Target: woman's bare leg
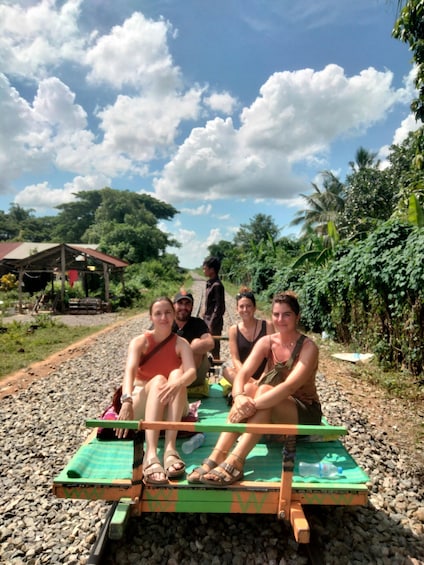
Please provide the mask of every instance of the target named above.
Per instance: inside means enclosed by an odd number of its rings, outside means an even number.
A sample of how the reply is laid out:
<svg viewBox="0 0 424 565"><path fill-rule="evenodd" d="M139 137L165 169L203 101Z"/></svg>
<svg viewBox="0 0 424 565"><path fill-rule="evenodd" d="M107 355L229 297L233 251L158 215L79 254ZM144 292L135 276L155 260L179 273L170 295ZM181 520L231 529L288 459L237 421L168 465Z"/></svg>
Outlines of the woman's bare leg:
<svg viewBox="0 0 424 565"><path fill-rule="evenodd" d="M172 401L172 402L167 405L167 412L166 419L169 421L174 421L178 422L181 421L187 406L187 388L182 387ZM165 430L164 451L165 454L170 451L176 452L176 441L178 430ZM171 372L167 382L171 382L180 378L182 373L180 369L178 369ZM168 469L168 471L178 471L185 466L181 463L177 462Z"/></svg>
<svg viewBox="0 0 424 565"><path fill-rule="evenodd" d="M296 424L298 420L296 403L291 397L281 402L277 409L258 410L252 417L248 419L248 423L268 423L272 422ZM243 433L233 450L226 456L225 461L241 471L246 457L261 438L261 434ZM262 387L257 387L256 397L266 391L268 387L264 386ZM207 480L215 480L217 476L208 473L203 477Z"/></svg>
<svg viewBox="0 0 424 565"><path fill-rule="evenodd" d="M146 383L146 392L147 396L145 412L145 417L146 421L158 421L163 420L163 416L165 407L159 400L159 390L166 380L162 375L158 375ZM146 445L145 462L157 457L157 452L159 436L159 430L155 430L145 429ZM155 473L151 476L153 480L162 480L167 477L161 473Z"/></svg>

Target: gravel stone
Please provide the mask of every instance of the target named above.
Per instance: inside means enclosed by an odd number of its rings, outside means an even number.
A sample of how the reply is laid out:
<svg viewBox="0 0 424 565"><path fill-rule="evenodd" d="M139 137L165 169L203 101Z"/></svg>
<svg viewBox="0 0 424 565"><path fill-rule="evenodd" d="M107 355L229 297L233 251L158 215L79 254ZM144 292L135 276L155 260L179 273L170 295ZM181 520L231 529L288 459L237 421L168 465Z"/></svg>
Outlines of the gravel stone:
<svg viewBox="0 0 424 565"><path fill-rule="evenodd" d="M93 544L110 507L105 501L57 500L52 493L52 482L88 435L84 420L101 415L122 377L128 344L131 338L149 327L151 322L145 313L113 326L113 331L103 332L86 347L81 355L53 365L49 374L2 399L1 462L0 562L10 565L82 565L86 563ZM343 440L347 448L370 477L370 495L367 507L309 507L308 517L320 545L325 564L424 565L424 506L423 469L417 468L402 446L393 445L385 432L379 429L378 418L352 404L349 394L337 383L322 374L317 379L325 415L331 424L347 426L349 433ZM140 518L130 520L123 539L109 544L102 561L103 565L128 564L194 565L243 564L301 565L309 562L304 549L295 542L290 527L271 515L167 514L145 514ZM228 296L225 329L234 322L235 300ZM69 324L100 323L98 317L73 315ZM204 280L192 286L195 297L200 297L204 286ZM228 356L228 346L225 340L222 344L222 358ZM111 323L118 321L116 316L107 314Z"/></svg>

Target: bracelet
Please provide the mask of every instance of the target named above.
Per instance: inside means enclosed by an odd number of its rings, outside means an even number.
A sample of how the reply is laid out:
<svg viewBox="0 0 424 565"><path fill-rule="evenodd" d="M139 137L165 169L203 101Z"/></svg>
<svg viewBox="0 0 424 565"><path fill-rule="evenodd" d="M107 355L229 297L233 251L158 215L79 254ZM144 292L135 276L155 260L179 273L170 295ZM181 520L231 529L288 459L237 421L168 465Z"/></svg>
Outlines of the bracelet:
<svg viewBox="0 0 424 565"><path fill-rule="evenodd" d="M120 399L121 404L125 403L126 402L130 402L131 404L133 403L133 399L131 395L127 394L123 394Z"/></svg>
<svg viewBox="0 0 424 565"><path fill-rule="evenodd" d="M236 398L241 395L246 396L246 393L242 392L238 393L232 395L234 400Z"/></svg>

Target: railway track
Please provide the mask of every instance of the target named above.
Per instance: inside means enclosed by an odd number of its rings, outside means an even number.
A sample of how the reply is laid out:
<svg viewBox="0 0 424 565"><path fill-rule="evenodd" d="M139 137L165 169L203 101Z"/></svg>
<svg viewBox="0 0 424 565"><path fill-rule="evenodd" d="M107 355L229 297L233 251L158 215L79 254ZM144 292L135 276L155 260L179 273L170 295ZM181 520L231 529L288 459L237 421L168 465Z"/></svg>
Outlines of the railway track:
<svg viewBox="0 0 424 565"><path fill-rule="evenodd" d="M118 503L114 501L111 505L88 558L87 565L102 565L105 556L108 552L108 545L114 543L109 537L109 529L112 518ZM309 544L299 546L299 554L303 555L307 560L308 565L324 565L323 550L315 531L312 525L311 530L311 540ZM193 282L191 286L188 290L193 294L194 302L193 315L201 317L204 308L205 286L205 279L199 276L193 275ZM224 322L223 335L227 335L229 327L237 321L236 306L236 302L235 298L226 292L226 311L224 317ZM227 358L229 354L227 342L224 339L221 345L222 357ZM310 510L306 513L312 517L315 510Z"/></svg>

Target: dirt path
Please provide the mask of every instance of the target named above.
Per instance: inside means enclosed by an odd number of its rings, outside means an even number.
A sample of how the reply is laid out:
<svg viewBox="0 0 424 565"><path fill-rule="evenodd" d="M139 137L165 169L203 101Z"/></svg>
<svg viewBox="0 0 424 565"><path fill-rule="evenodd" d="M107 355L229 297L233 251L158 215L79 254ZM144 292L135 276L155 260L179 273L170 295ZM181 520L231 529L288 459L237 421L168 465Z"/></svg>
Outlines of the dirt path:
<svg viewBox="0 0 424 565"><path fill-rule="evenodd" d="M352 404L366 415L369 421L378 429L385 432L392 443L406 451L413 460L424 469L424 408L421 401L409 401L390 397L385 391L362 380L352 371L348 362L336 360L324 350L320 352L320 370L325 375L327 380L338 383Z"/></svg>

